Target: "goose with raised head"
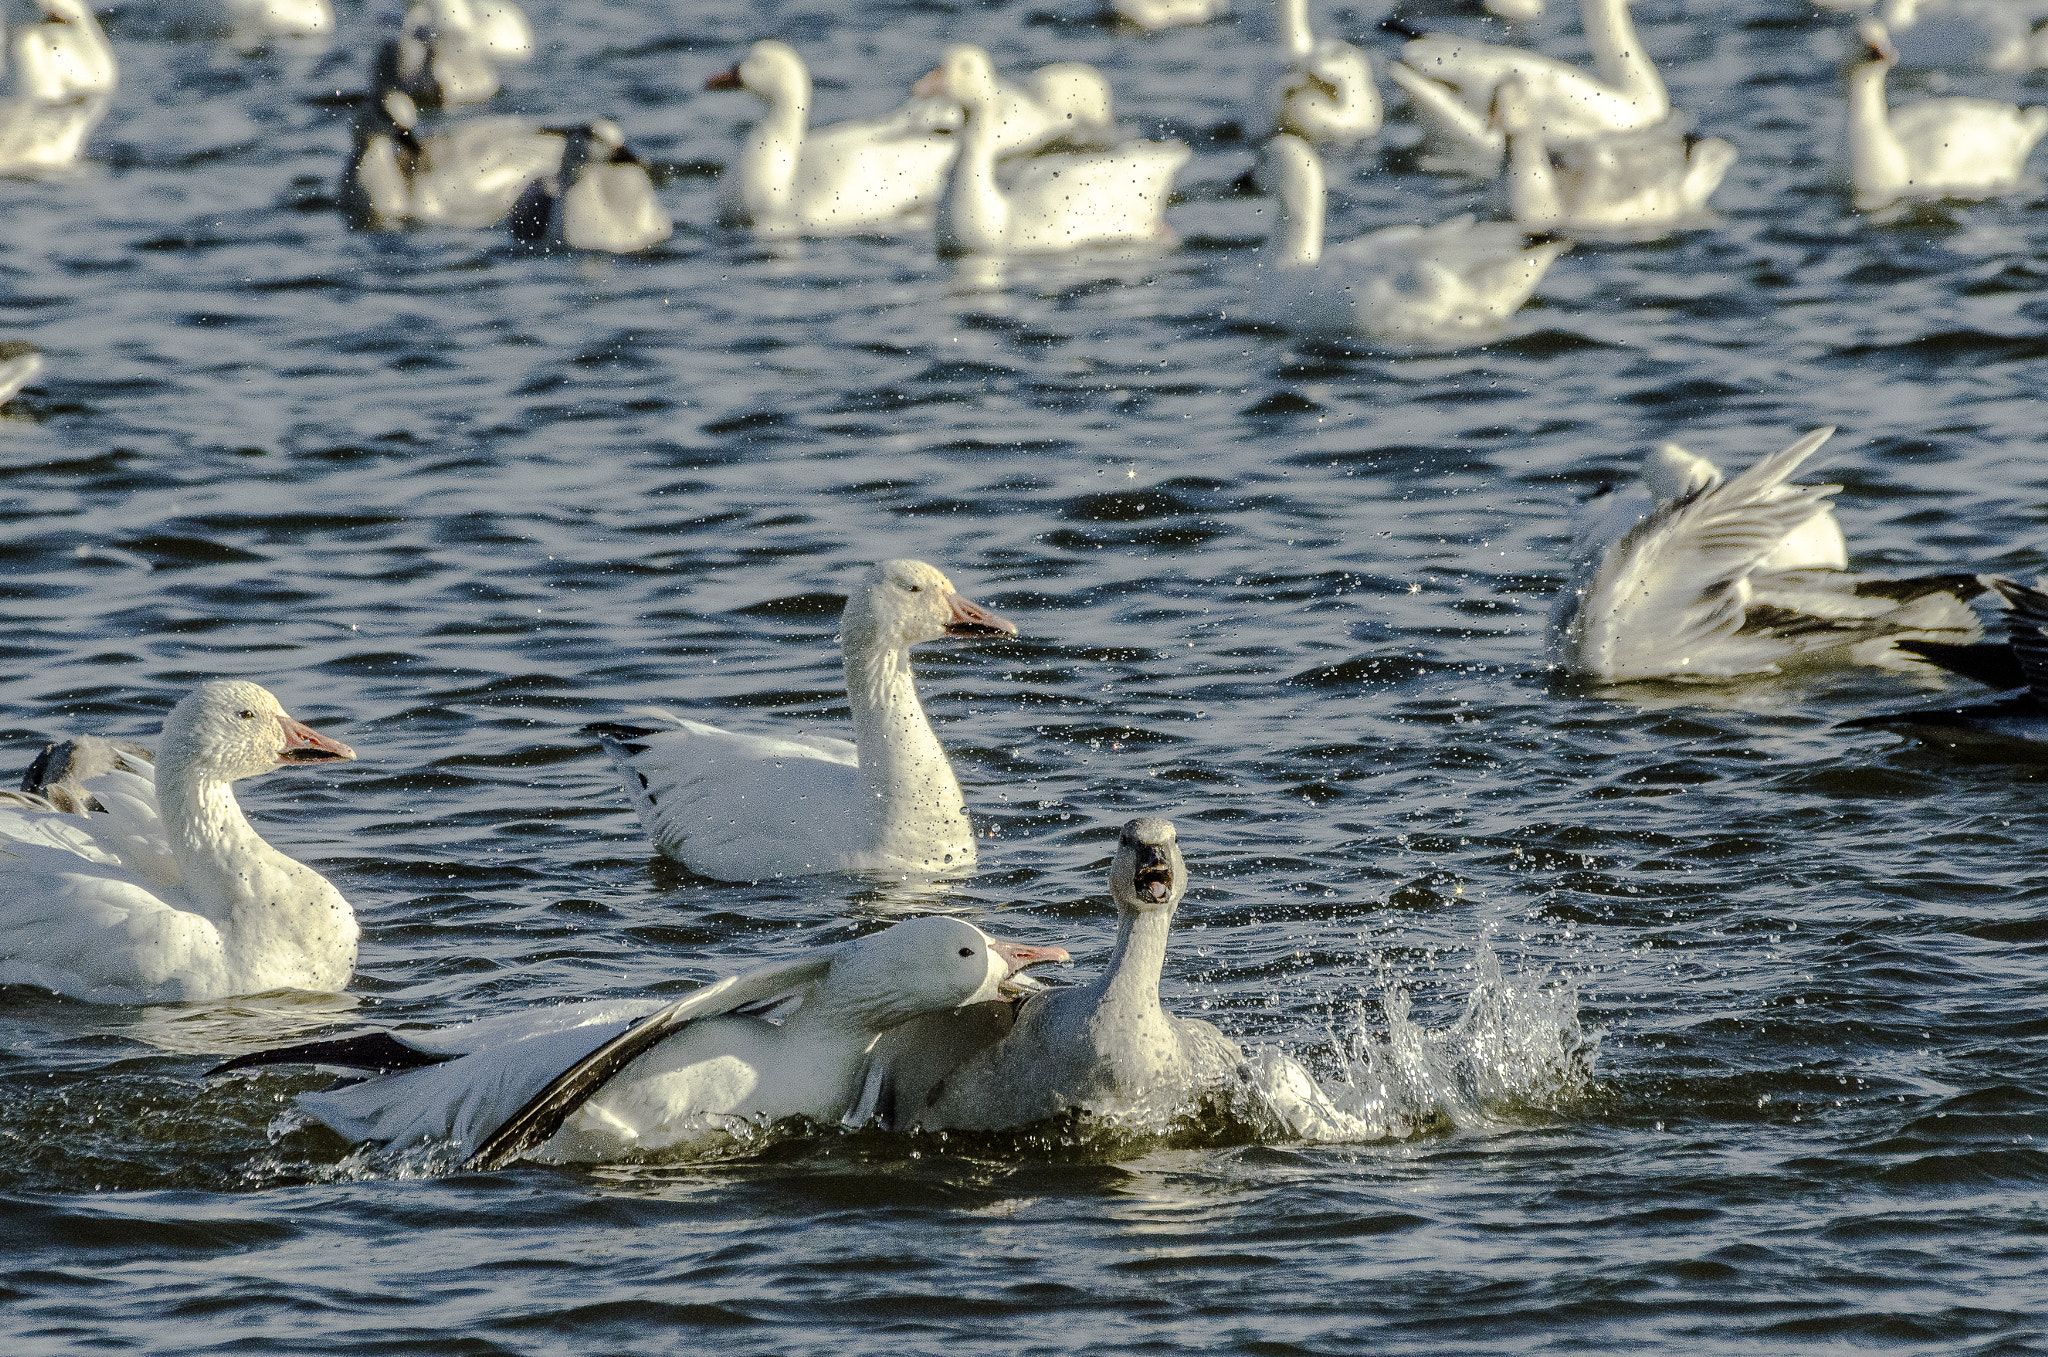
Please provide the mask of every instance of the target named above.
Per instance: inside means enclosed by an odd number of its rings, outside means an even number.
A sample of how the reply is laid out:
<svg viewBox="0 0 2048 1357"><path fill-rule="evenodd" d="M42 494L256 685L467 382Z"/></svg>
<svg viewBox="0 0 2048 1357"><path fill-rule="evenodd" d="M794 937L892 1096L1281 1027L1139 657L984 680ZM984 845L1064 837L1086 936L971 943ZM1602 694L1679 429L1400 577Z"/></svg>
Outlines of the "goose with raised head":
<svg viewBox="0 0 2048 1357"><path fill-rule="evenodd" d="M1369 58L1356 46L1334 39L1316 39L1308 21L1308 0L1277 0L1280 56L1286 67L1273 86L1272 129L1315 143L1347 144L1377 134L1381 127L1384 113Z"/></svg>
<svg viewBox="0 0 2048 1357"><path fill-rule="evenodd" d="M1888 107L1885 83L1898 55L1883 24L1867 19L1859 25L1860 50L1850 65L1848 135L1855 208L1873 211L1905 198L1990 198L2018 189L2029 156L2048 128L2048 106L2021 107L1993 100L1959 97L1924 99L1895 110Z"/></svg>
<svg viewBox="0 0 2048 1357"><path fill-rule="evenodd" d="M395 90L366 96L357 113L350 159L339 194L343 211L355 225L371 229L394 229L408 222L479 229L504 221L532 183L559 172L568 142L568 132L542 128L517 117L483 117L444 122L436 133L423 137L417 133L418 111L409 96Z"/></svg>
<svg viewBox="0 0 2048 1357"><path fill-rule="evenodd" d="M1844 728L1888 729L1928 743L1952 747L1967 745L1980 752L2006 752L2032 761L2048 757L2048 593L1997 576L1986 580L2008 604L2006 645L1964 645L1914 640L1900 641L1899 647L1945 670L1968 677L2004 694L1996 701L1949 708L1919 708L1855 718L1839 724Z"/></svg>
<svg viewBox="0 0 2048 1357"><path fill-rule="evenodd" d="M1507 190L1514 220L1532 228L1574 231L1616 231L1638 235L1709 220L1707 202L1737 158L1736 147L1721 138L1696 138L1659 128L1600 136L1553 149L1547 131L1537 117L1522 77L1510 76L1496 88L1493 121L1508 140Z"/></svg>
<svg viewBox="0 0 2048 1357"><path fill-rule="evenodd" d="M214 1073L292 1062L358 1069L384 1076L300 1097L297 1106L348 1139L404 1147L424 1141L452 1141L468 1169L493 1169L522 1158L555 1163L605 1162L629 1155L726 1147L737 1136L792 1116L833 1125L856 1103L875 1041L899 1023L1039 987L1022 971L1031 964L1068 959L1063 949L999 942L963 920L927 915L863 938L759 967L703 987L675 1002L601 1001L519 1012L441 1031L371 1034L262 1052L223 1063Z"/></svg>
<svg viewBox="0 0 2048 1357"><path fill-rule="evenodd" d="M1261 320L1303 333L1365 335L1387 343L1441 346L1474 342L1498 331L1529 298L1557 257L1569 247L1562 241L1533 241L1520 226L1476 222L1469 214L1428 228L1411 225L1389 227L1326 250L1323 243L1326 191L1321 162L1306 142L1287 134L1273 138L1266 148L1260 179L1275 186L1281 205L1267 243L1254 306Z"/></svg>
<svg viewBox="0 0 2048 1357"><path fill-rule="evenodd" d="M38 0L48 21L23 27L14 34L11 45L16 71L16 96L0 101L0 174L32 174L69 168L81 158L87 138L105 117L119 78L112 48L89 7L81 0Z"/></svg>
<svg viewBox="0 0 2048 1357"><path fill-rule="evenodd" d="M550 247L630 253L650 248L673 235L673 221L657 198L645 163L626 146L622 129L608 118L569 131L559 171L530 184L509 217L514 236L528 243Z"/></svg>
<svg viewBox="0 0 2048 1357"><path fill-rule="evenodd" d="M1190 157L1184 144L1129 141L1110 151L1044 155L1010 160L1000 178L997 171L998 91L993 65L983 49L960 43L948 49L941 65L920 83L919 92L957 99L966 113L960 148L934 216L937 249L945 255L1049 253L1113 244L1170 242L1174 237L1162 218L1174 176Z"/></svg>
<svg viewBox="0 0 2048 1357"><path fill-rule="evenodd" d="M880 1049L853 1119L886 1106L894 1108L893 1125L991 1130L1023 1126L1077 1110L1098 1117L1163 1120L1204 1090L1236 1082L1243 1060L1242 1050L1210 1023L1174 1017L1160 1006L1160 981L1172 920L1187 886L1187 871L1171 821L1143 816L1122 826L1108 878L1118 917L1117 939L1104 973L1093 982L1028 997L1007 1033L967 1058L932 1084L912 1086Z"/></svg>
<svg viewBox="0 0 2048 1357"><path fill-rule="evenodd" d="M1495 90L1510 75L1522 78L1534 119L1553 141L1564 142L1652 127L1672 114L1667 88L1637 35L1629 9L1631 0L1581 0L1582 21L1595 64L1595 73L1526 49L1425 33L1408 42L1387 73L1406 92L1425 133L1420 159L1426 167L1460 168L1491 174L1505 152L1505 136L1491 122Z"/></svg>
<svg viewBox="0 0 2048 1357"><path fill-rule="evenodd" d="M723 211L723 222L768 235L825 235L914 229L929 224L931 210L941 193L958 144L953 136L908 123L900 116L811 127L812 82L801 57L787 44L771 39L755 43L744 60L704 83L711 90L746 90L763 100L768 108L744 146Z"/></svg>
<svg viewBox="0 0 2048 1357"><path fill-rule="evenodd" d="M287 764L353 759L353 751L290 717L270 692L250 681L203 683L165 717L155 764L115 749L110 768L75 785L91 802L84 817L50 808L0 806L0 982L37 986L98 1003L146 1003L211 1000L283 989L329 992L345 989L353 972L359 929L350 905L323 876L270 846L243 817L231 784Z"/></svg>
<svg viewBox="0 0 2048 1357"><path fill-rule="evenodd" d="M1607 682L1661 679L1724 681L1777 672L1794 662L1864 663L1890 667L1916 663L1893 645L1906 638L1967 642L1981 634L1981 623L1967 602L1985 589L1974 575L1951 574L1905 579L1872 577L1832 567L1826 529L1808 531L1840 486L1791 486L1789 479L1834 431L1823 427L1729 480L1686 477L1683 490L1632 522L1615 505L1594 504L1575 547L1571 574L1552 611L1549 634L1549 659L1566 672Z"/></svg>
<svg viewBox="0 0 2048 1357"><path fill-rule="evenodd" d="M843 663L855 740L805 735L740 735L652 708L639 713L661 719L661 727L593 726L617 767L626 791L657 850L701 875L728 881L837 872L884 872L951 876L971 872L977 857L959 783L917 697L909 656L913 646L940 638L1015 635L1016 626L962 597L944 574L922 561L890 560L877 564L848 601L840 622Z"/></svg>

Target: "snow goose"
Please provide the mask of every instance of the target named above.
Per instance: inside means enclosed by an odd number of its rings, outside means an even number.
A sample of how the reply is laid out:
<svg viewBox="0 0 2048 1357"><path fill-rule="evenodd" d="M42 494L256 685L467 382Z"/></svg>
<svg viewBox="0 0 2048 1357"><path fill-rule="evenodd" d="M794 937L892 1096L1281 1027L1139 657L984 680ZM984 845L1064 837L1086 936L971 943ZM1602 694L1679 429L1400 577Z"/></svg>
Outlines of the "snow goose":
<svg viewBox="0 0 2048 1357"><path fill-rule="evenodd" d="M844 668L855 738L739 735L655 709L644 712L665 722L663 728L597 726L629 796L657 850L702 875L726 881L837 872L893 872L958 875L972 871L977 852L958 782L917 698L910 661L911 647L943 636L1015 635L1016 626L961 597L944 574L924 562L891 559L875 566L847 604L840 623Z"/></svg>
<svg viewBox="0 0 2048 1357"><path fill-rule="evenodd" d="M494 225L507 217L530 184L559 170L569 138L561 131L540 128L517 117L487 117L455 120L425 138L417 134L418 111L408 95L395 90L366 96L358 112L350 161L339 193L343 210L356 225L372 229L393 229L407 222L477 228Z"/></svg>
<svg viewBox="0 0 2048 1357"><path fill-rule="evenodd" d="M1730 480L1688 481L1683 494L1660 500L1633 523L1613 505L1593 505L1594 526L1577 541L1572 573L1550 617L1551 662L1571 673L1609 682L1657 679L1720 681L1773 672L1796 660L1832 660L1881 664L1906 663L1891 644L1902 637L1969 642L1982 628L1966 601L1984 590L1974 576L1948 575L1902 580L1874 578L1820 565L1827 552L1825 530L1800 536L1839 486L1789 486L1788 479L1834 431L1823 427ZM1766 568L1773 558L1797 562L1791 568Z"/></svg>
<svg viewBox="0 0 2048 1357"><path fill-rule="evenodd" d="M1091 983L1028 997L1007 1034L968 1058L929 1088L909 1086L881 1049L853 1117L893 1104L895 1125L993 1130L1027 1125L1077 1109L1096 1116L1162 1120L1203 1089L1235 1081L1244 1059L1240 1048L1208 1022L1175 1018L1160 1007L1159 983L1172 920L1188 881L1172 822L1145 816L1124 824L1108 875L1118 915L1118 938L1103 975Z"/></svg>
<svg viewBox="0 0 2048 1357"><path fill-rule="evenodd" d="M49 809L0 807L0 983L31 984L97 1003L135 1003L210 1000L287 988L334 992L348 985L356 955L358 926L349 904L323 876L270 847L242 816L231 783L286 764L351 759L353 751L289 717L271 693L251 681L212 681L179 701L164 721L156 765L115 748L106 771L63 789L68 797L87 793L91 815L61 813L48 789L63 785L46 759L42 777Z"/></svg>
<svg viewBox="0 0 2048 1357"><path fill-rule="evenodd" d="M1231 13L1230 0L1110 0L1109 11L1119 19L1146 32L1156 32L1171 28L1204 24Z"/></svg>
<svg viewBox="0 0 2048 1357"><path fill-rule="evenodd" d="M1863 48L1850 67L1848 137L1856 209L1879 210L1903 198L1988 198L2017 189L2028 157L2048 128L2048 107L2024 108L1992 100L1958 97L1925 99L1896 110L1889 109L1884 83L1898 56L1882 23L1866 20L1858 26Z"/></svg>
<svg viewBox="0 0 2048 1357"><path fill-rule="evenodd" d="M1425 167L1467 169L1491 173L1505 149L1505 138L1489 121L1496 87L1510 75L1519 75L1525 83L1534 118L1558 142L1574 141L1604 133L1645 129L1662 121L1672 113L1667 88L1637 35L1626 0L1581 0L1583 27L1594 58L1596 74L1528 50L1439 35L1418 35L1404 46L1401 59L1390 65L1388 75L1406 92L1425 133L1420 159Z"/></svg>
<svg viewBox="0 0 2048 1357"><path fill-rule="evenodd" d="M995 109L995 154L999 158L1032 152L1055 144L1064 150L1108 148L1117 140L1111 87L1098 69L1083 62L1062 62L1038 68L1023 84L997 78ZM908 131L957 133L965 123L961 103L938 92L944 85L940 75L934 71L916 81L912 99L882 122Z"/></svg>
<svg viewBox="0 0 2048 1357"><path fill-rule="evenodd" d="M1543 229L1624 231L1638 235L1706 218L1706 203L1737 158L1735 146L1720 138L1697 139L1658 127L1632 133L1608 134L1563 147L1554 159L1547 130L1538 122L1523 78L1511 75L1496 87L1493 121L1506 137L1508 147L1507 190L1514 218L1527 226Z"/></svg>
<svg viewBox="0 0 2048 1357"><path fill-rule="evenodd" d="M1333 39L1316 40L1308 22L1307 0L1278 0L1279 45L1286 68L1274 86L1272 128L1313 142L1346 144L1377 134L1383 121L1383 109L1368 57L1354 45Z"/></svg>
<svg viewBox="0 0 2048 1357"><path fill-rule="evenodd" d="M641 251L670 238L674 223L658 201L645 164L626 147L622 130L610 119L601 119L569 131L559 173L531 183L510 216L513 235L531 244L622 253Z"/></svg>
<svg viewBox="0 0 2048 1357"><path fill-rule="evenodd" d="M529 1010L441 1031L369 1034L351 1040L318 1042L237 1058L213 1073L279 1063L308 1063L370 1070L386 1076L299 1097L297 1106L348 1139L402 1147L429 1140L453 1140L468 1169L493 1169L521 1158L557 1163L605 1162L633 1154L723 1147L747 1131L793 1116L833 1125L853 1106L862 1087L871 1047L890 1028L923 1015L996 1000L1000 992L1038 988L1021 970L1031 964L1068 959L1063 949L999 942L959 919L929 915L845 944L759 967L699 989L675 1003L597 1002Z"/></svg>
<svg viewBox="0 0 2048 1357"><path fill-rule="evenodd" d="M1271 266L1261 272L1253 307L1263 321L1305 334L1362 334L1387 343L1436 345L1468 343L1497 331L1530 296L1556 258L1568 247L1564 242L1532 243L1522 227L1478 222L1468 215L1427 228L1410 225L1389 227L1325 251L1323 237L1326 192L1321 164L1312 148L1296 137L1282 134L1268 143L1260 179L1276 184L1281 207L1265 251L1273 256Z"/></svg>
<svg viewBox="0 0 2048 1357"><path fill-rule="evenodd" d="M1959 645L1910 640L1900 641L1899 648L2006 694L1996 701L1957 708L1916 709L1861 717L1840 723L1844 728L1886 728L1932 744L1977 746L1988 752L2002 750L2035 759L2048 757L2048 593L1993 576L1989 582L2009 605L2007 646Z"/></svg>
<svg viewBox="0 0 2048 1357"><path fill-rule="evenodd" d="M996 163L997 84L992 63L983 49L963 44L948 48L942 63L918 88L960 101L966 116L960 148L934 216L937 249L945 255L1046 253L1109 244L1171 241L1163 216L1173 177L1189 158L1188 147L1179 143L1128 142L1110 151L1012 159L999 180Z"/></svg>
<svg viewBox="0 0 2048 1357"><path fill-rule="evenodd" d="M484 23L470 0L418 0L404 15L398 35L385 43L378 53L375 84L379 89L401 89L421 107L444 107L485 102L496 95L501 84L496 65L501 62L529 60L533 52L532 33L522 13L502 2L490 11Z"/></svg>
<svg viewBox="0 0 2048 1357"><path fill-rule="evenodd" d="M32 174L74 166L82 154L86 140L106 115L119 77L112 50L90 9L80 0L39 0L50 21L26 26L15 33L12 47L16 70L17 97L0 101L0 174Z"/></svg>
<svg viewBox="0 0 2048 1357"><path fill-rule="evenodd" d="M762 235L833 234L909 229L929 223L929 211L942 192L957 144L955 137L904 124L900 118L845 122L818 128L810 127L812 88L808 71L794 49L774 39L756 42L745 59L705 83L708 90L746 90L768 103L767 111L743 149L724 209L725 224L751 227Z"/></svg>

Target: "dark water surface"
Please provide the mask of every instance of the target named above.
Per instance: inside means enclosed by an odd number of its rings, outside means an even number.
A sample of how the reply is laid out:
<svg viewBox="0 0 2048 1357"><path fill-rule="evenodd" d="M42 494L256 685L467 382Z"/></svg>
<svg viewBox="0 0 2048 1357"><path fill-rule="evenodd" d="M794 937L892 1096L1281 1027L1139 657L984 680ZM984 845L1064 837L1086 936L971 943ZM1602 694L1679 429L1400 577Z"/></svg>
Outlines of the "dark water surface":
<svg viewBox="0 0 2048 1357"><path fill-rule="evenodd" d="M192 1353L1843 1352L2048 1353L2048 913L2040 771L1924 750L1833 722L1938 687L1898 675L1817 675L1728 691L1578 692L1542 672L1541 630L1576 500L1666 436L1739 466L1825 421L1843 432L1818 456L1860 568L2038 570L2048 471L2038 453L2048 280L2039 195L1874 221L1849 215L1841 179L1840 23L1783 0L1637 6L1679 104L1741 149L1716 228L1657 245L1578 247L1503 342L1459 355L1351 354L1238 324L1267 204L1227 192L1250 152L1209 132L1249 101L1263 53L1248 21L1140 40L1015 4L542 3L542 59L510 74L505 106L554 119L616 113L641 150L684 169L662 189L679 232L643 259L537 257L486 233L350 234L330 209L347 127L311 96L356 84L365 9L347 6L337 53L256 58L120 32L124 86L80 176L0 186L2 334L42 345L51 368L1 429L5 767L65 729L141 735L200 677L254 675L363 758L242 784L258 826L340 884L367 928L355 993L130 1011L11 990L0 998L0 1350ZM1380 1134L1312 1145L1215 1113L1139 1138L778 1135L745 1162L450 1176L439 1161L355 1152L287 1111L318 1074L202 1080L219 1055L361 1022L442 1025L523 1004L681 989L935 903L1099 966L1112 934L1102 877L1117 822L1139 811L1176 817L1195 878L1168 968L1167 1001L1259 1049L1297 1055ZM754 103L699 86L765 34L789 37L817 65L820 120L881 111L957 37L985 41L1005 66L1081 58L1108 68L1126 121L1191 139L1179 253L960 274L917 238L764 248L715 226L716 179ZM922 653L922 687L985 834L981 872L940 900L882 882L709 885L656 862L581 725L649 701L750 730L844 727L832 595L885 555L931 559L1023 635ZM1467 184L1386 170L1372 147L1334 165L1333 238L1494 203ZM1325 28L1385 50L1371 11L1318 11ZM2041 99L2045 82L1964 76L1951 89ZM1552 51L1581 53L1574 16L1535 26Z"/></svg>

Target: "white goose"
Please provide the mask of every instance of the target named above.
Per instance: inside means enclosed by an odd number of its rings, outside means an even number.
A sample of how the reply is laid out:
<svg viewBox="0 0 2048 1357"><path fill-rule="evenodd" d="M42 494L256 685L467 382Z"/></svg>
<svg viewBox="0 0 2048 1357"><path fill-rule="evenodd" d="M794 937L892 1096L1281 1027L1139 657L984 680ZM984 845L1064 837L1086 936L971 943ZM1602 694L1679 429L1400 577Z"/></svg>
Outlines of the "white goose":
<svg viewBox="0 0 2048 1357"><path fill-rule="evenodd" d="M38 0L49 21L25 26L15 33L11 46L16 69L17 97L0 101L0 174L35 173L75 166L90 134L105 117L118 81L118 69L111 46L84 0Z"/></svg>
<svg viewBox="0 0 2048 1357"><path fill-rule="evenodd" d="M222 0L230 24L232 40L242 45L254 45L271 38L309 39L329 36L335 31L336 21L332 0Z"/></svg>
<svg viewBox="0 0 2048 1357"><path fill-rule="evenodd" d="M1321 164L1314 151L1297 137L1275 136L1267 147L1260 179L1276 184L1281 206L1265 251L1273 256L1272 267L1261 275L1255 306L1262 320L1303 333L1360 333L1388 343L1437 345L1472 342L1498 330L1529 297L1567 243L1531 243L1522 227L1478 222L1468 215L1430 227L1399 226L1382 229L1324 252L1323 237L1326 192Z"/></svg>
<svg viewBox="0 0 2048 1357"><path fill-rule="evenodd" d="M1111 87L1100 71L1087 63L1063 62L1037 68L1023 84L998 78L995 108L995 154L999 158L1032 152L1057 141L1063 149L1101 149L1113 145L1117 139ZM876 124L899 127L902 131L957 133L964 124L965 114L960 102L944 95L941 74L933 71L914 84L912 100Z"/></svg>
<svg viewBox="0 0 2048 1357"><path fill-rule="evenodd" d="M231 783L286 764L352 759L352 750L290 718L267 689L248 681L214 681L189 693L164 719L156 765L115 748L110 770L78 786L100 808L85 817L37 807L0 808L0 983L34 985L98 1003L139 1003L210 1000L287 988L338 992L352 977L359 929L349 904L322 875L270 847L241 815Z"/></svg>
<svg viewBox="0 0 2048 1357"><path fill-rule="evenodd" d="M1546 129L1538 120L1521 77L1512 75L1496 88L1494 122L1508 140L1507 188L1514 219L1528 227L1582 232L1608 230L1640 234L1707 219L1707 202L1737 158L1736 147L1721 138L1694 139L1660 128L1591 138L1553 151Z"/></svg>
<svg viewBox="0 0 2048 1357"><path fill-rule="evenodd" d="M570 131L558 173L531 183L510 215L513 235L532 244L628 254L649 248L673 235L673 221L657 198L646 165L626 147L622 130L609 118Z"/></svg>
<svg viewBox="0 0 2048 1357"><path fill-rule="evenodd" d="M1307 0L1278 0L1279 44L1286 69L1273 88L1273 129L1315 143L1347 144L1376 134L1382 126L1383 109L1368 57L1354 45L1333 39L1316 40L1309 25Z"/></svg>
<svg viewBox="0 0 2048 1357"><path fill-rule="evenodd" d="M1495 88L1512 74L1523 78L1535 120L1558 142L1651 127L1671 115L1668 89L1639 39L1629 12L1630 0L1581 0L1582 19L1597 75L1529 50L1436 35L1422 35L1407 43L1387 74L1408 93L1412 108L1424 126L1423 164L1491 170L1505 149L1504 136L1490 122Z"/></svg>
<svg viewBox="0 0 2048 1357"><path fill-rule="evenodd" d="M839 625L855 739L740 735L654 709L664 728L594 727L617 766L627 793L659 851L704 876L730 881L835 872L903 872L960 876L972 870L977 852L958 782L917 698L910 662L911 647L944 636L1015 635L1016 626L961 597L942 573L924 562L892 559L877 564L848 602Z"/></svg>
<svg viewBox="0 0 2048 1357"><path fill-rule="evenodd" d="M564 132L542 129L517 117L484 117L452 121L430 137L417 135L418 111L407 94L394 90L366 96L357 116L350 163L343 177L340 195L343 211L356 225L372 229L393 229L407 222L474 228L492 226L505 219L531 184L560 170L568 138Z"/></svg>
<svg viewBox="0 0 2048 1357"><path fill-rule="evenodd" d="M420 0L405 14L398 36L385 43L378 56L376 87L402 90L423 108L486 102L501 88L497 65L530 60L534 49L532 28L521 11L508 0L477 4L469 0Z"/></svg>
<svg viewBox="0 0 2048 1357"><path fill-rule="evenodd" d="M1156 32L1171 28L1204 24L1231 13L1230 0L1110 0L1109 10L1122 20L1146 32Z"/></svg>
<svg viewBox="0 0 2048 1357"><path fill-rule="evenodd" d="M1007 1033L933 1080L931 1066L885 1040L877 1047L861 1102L848 1119L857 1122L877 1114L893 1125L991 1130L1022 1126L1078 1110L1094 1116L1162 1121L1203 1090L1238 1083L1244 1059L1241 1049L1209 1022L1172 1017L1160 1006L1159 985L1172 919L1186 889L1187 874L1171 821L1147 816L1124 824L1110 869L1110 887L1119 918L1116 943L1103 974L1091 983L1028 997ZM926 1040L947 1021L938 1018L910 1030Z"/></svg>
<svg viewBox="0 0 2048 1357"><path fill-rule="evenodd" d="M967 115L959 152L934 216L935 235L940 254L1012 254L1058 252L1096 245L1173 240L1162 216L1174 177L1190 156L1184 144L1130 141L1109 152L1046 155L1011 160L1003 180L997 174L998 88L992 63L983 49L963 44L949 48L940 67L920 83L920 90L958 100Z"/></svg>
<svg viewBox="0 0 2048 1357"><path fill-rule="evenodd" d="M901 923L872 936L731 976L665 1006L644 1001L598 1002L531 1010L444 1030L310 1043L228 1061L214 1073L280 1063L309 1063L377 1071L385 1076L298 1098L299 1107L350 1140L402 1147L429 1140L453 1140L468 1169L493 1169L521 1158L557 1163L609 1162L630 1154L724 1147L748 1130L798 1115L826 1125L838 1122L856 1102L876 1039L893 1027L926 1014L996 1000L1000 992L1040 988L1020 971L1031 964L1068 959L1063 949L998 942L962 920L931 915Z"/></svg>
<svg viewBox="0 0 2048 1357"><path fill-rule="evenodd" d="M1842 661L1892 666L1918 663L1893 649L1902 637L1966 644L1981 635L1981 624L1967 602L1985 589L1974 575L1944 575L1894 581L1835 569L1834 524L1810 528L1839 486L1790 486L1789 477L1834 431L1823 427L1725 482L1705 459L1662 453L1644 477L1655 503L1640 519L1630 520L1629 505L1594 502L1574 550L1572 573L1552 612L1549 639L1550 661L1567 672L1608 682L1662 679L1721 681L1776 672L1793 661ZM1683 485L1676 498L1654 498L1657 491Z"/></svg>
<svg viewBox="0 0 2048 1357"><path fill-rule="evenodd" d="M2017 189L2029 155L2048 129L2048 107L2023 108L1997 101L1960 97L1925 99L1896 110L1888 108L1884 82L1898 56L1883 25L1868 19L1858 26L1863 48L1850 67L1848 137L1856 209L1876 210L1904 198L1989 198Z"/></svg>

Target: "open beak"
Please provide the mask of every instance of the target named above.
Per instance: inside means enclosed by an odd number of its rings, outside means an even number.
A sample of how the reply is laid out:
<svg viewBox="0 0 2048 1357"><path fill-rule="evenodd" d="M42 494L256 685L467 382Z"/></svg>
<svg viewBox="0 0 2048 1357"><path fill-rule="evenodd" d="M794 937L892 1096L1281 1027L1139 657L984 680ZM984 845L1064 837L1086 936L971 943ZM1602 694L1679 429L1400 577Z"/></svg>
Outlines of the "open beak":
<svg viewBox="0 0 2048 1357"><path fill-rule="evenodd" d="M357 756L349 746L320 734L291 717L280 714L278 720L283 736L283 746L278 756L278 763L301 763L352 760Z"/></svg>
<svg viewBox="0 0 2048 1357"><path fill-rule="evenodd" d="M956 636L1015 635L1019 632L1015 624L956 594L948 594L950 613L945 629L946 634Z"/></svg>
<svg viewBox="0 0 2048 1357"><path fill-rule="evenodd" d="M948 93L947 82L943 66L932 70L918 80L912 87L912 95L917 98L928 98L942 96Z"/></svg>
<svg viewBox="0 0 2048 1357"><path fill-rule="evenodd" d="M1157 846L1145 845L1138 848L1138 859L1134 880L1139 895L1158 903L1166 902L1171 893L1173 875L1171 858L1166 849Z"/></svg>
<svg viewBox="0 0 2048 1357"><path fill-rule="evenodd" d="M708 90L736 90L745 89L741 74L740 65L736 64L729 69L706 80L704 88Z"/></svg>
<svg viewBox="0 0 2048 1357"><path fill-rule="evenodd" d="M990 939L990 949L1005 961L1010 969L998 985L1000 991L1013 994L1027 994L1042 991L1045 987L1042 983L1023 973L1027 967L1048 962L1068 963L1071 959L1065 949L1056 946L1040 947L1005 942Z"/></svg>

